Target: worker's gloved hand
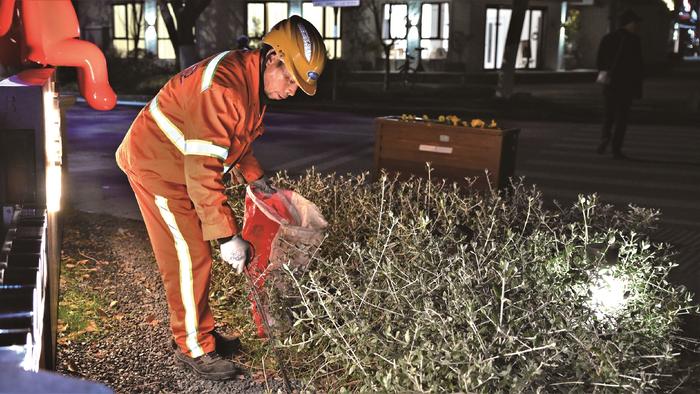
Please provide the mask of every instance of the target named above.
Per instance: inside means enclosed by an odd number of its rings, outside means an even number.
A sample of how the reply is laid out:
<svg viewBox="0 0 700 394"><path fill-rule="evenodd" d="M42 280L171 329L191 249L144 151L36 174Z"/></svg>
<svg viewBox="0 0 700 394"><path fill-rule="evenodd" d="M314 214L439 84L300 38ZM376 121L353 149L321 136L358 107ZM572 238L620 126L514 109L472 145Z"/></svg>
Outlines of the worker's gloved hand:
<svg viewBox="0 0 700 394"><path fill-rule="evenodd" d="M251 186L257 190L261 192L266 196L276 193L277 190L273 187L272 183L268 177L264 176L255 181L251 182Z"/></svg>
<svg viewBox="0 0 700 394"><path fill-rule="evenodd" d="M233 267L239 275L241 273L248 262L250 258L250 244L239 235L237 235L223 242L220 241L220 253L223 260Z"/></svg>

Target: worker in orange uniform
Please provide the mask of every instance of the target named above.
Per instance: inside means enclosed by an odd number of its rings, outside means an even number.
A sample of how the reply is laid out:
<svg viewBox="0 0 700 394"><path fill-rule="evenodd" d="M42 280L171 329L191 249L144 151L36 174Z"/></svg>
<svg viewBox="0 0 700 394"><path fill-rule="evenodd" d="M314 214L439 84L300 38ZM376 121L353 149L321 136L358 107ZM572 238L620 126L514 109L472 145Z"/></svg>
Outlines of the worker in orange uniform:
<svg viewBox="0 0 700 394"><path fill-rule="evenodd" d="M234 169L249 184L265 193L275 192L252 152L251 143L263 133L264 99L281 100L293 95L299 87L308 95L315 95L318 80L326 62L326 50L321 36L311 23L298 16L293 16L278 23L262 38L262 49L250 51L226 51L191 66L172 78L141 111L134 121L116 153L117 164L127 175L145 222L167 295L172 333L176 344L175 357L203 378L215 380L230 379L241 372L236 365L216 352L218 342L228 340L214 331L214 321L208 302L212 260L210 241L217 241L223 259L240 274L249 259L250 244L240 236L240 229L224 195L223 175Z"/></svg>

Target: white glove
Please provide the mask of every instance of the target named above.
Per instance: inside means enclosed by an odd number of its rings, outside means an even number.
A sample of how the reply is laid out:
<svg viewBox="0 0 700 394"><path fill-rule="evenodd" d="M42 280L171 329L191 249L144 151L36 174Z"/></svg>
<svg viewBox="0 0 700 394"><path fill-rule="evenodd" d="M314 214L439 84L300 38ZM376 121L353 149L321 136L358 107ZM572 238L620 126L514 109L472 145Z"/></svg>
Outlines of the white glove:
<svg viewBox="0 0 700 394"><path fill-rule="evenodd" d="M229 240L220 244L220 253L223 260L232 266L238 274L241 274L250 257L250 244L239 235L237 235Z"/></svg>

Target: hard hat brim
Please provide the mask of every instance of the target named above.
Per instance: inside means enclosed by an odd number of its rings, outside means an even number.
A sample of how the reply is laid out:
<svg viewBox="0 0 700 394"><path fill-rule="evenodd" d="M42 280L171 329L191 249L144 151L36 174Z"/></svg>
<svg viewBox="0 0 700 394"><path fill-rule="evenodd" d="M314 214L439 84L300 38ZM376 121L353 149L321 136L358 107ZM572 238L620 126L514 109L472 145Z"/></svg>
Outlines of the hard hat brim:
<svg viewBox="0 0 700 394"><path fill-rule="evenodd" d="M287 70L304 93L310 96L315 96L317 89L317 85L314 81L314 83L307 82L300 73L299 73L294 65L294 59L283 59L283 62Z"/></svg>

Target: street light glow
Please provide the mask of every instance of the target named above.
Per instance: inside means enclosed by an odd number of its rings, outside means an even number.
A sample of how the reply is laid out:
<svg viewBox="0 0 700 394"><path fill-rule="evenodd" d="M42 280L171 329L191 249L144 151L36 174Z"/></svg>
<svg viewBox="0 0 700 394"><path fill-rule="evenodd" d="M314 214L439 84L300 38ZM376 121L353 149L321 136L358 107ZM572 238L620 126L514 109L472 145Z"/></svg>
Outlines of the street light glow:
<svg viewBox="0 0 700 394"><path fill-rule="evenodd" d="M56 98L53 89L49 89L43 92L44 108L46 171L45 173L46 203L47 211L50 213L59 211L61 207L62 185L62 141L60 125L60 112Z"/></svg>
<svg viewBox="0 0 700 394"><path fill-rule="evenodd" d="M588 306L595 311L596 316L600 319L611 316L615 316L625 307L626 303L625 293L627 286L627 281L614 273L611 268L604 268L599 271L597 277L592 281L590 289L591 298Z"/></svg>
<svg viewBox="0 0 700 394"><path fill-rule="evenodd" d="M61 166L50 165L46 167L46 203L47 211L51 213L60 211L61 206L62 184L62 179Z"/></svg>

